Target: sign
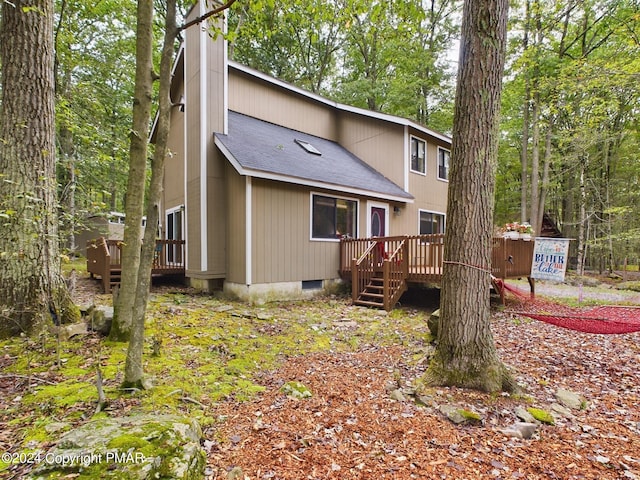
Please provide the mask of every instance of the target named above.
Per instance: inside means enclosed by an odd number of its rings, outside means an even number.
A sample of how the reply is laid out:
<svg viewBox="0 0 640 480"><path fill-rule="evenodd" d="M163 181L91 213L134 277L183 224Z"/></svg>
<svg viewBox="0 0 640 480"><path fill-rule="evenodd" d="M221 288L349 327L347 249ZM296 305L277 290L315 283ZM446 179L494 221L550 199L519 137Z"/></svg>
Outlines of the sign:
<svg viewBox="0 0 640 480"><path fill-rule="evenodd" d="M537 279L563 282L568 261L569 239L563 238L558 238L536 237L535 240L531 271L531 277Z"/></svg>

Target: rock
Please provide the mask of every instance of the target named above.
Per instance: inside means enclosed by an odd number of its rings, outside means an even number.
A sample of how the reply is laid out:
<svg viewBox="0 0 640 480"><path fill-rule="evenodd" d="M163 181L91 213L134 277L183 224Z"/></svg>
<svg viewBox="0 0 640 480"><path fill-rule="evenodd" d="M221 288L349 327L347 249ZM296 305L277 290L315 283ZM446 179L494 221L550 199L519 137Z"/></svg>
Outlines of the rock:
<svg viewBox="0 0 640 480"><path fill-rule="evenodd" d="M434 338L437 338L438 334L438 328L440 316L440 312L439 309L433 312L430 316L427 322L428 327L432 334Z"/></svg>
<svg viewBox="0 0 640 480"><path fill-rule="evenodd" d="M305 385L298 381L291 381L284 384L280 389L281 392L290 397L297 399L309 398L312 397L312 392Z"/></svg>
<svg viewBox="0 0 640 480"><path fill-rule="evenodd" d="M403 402L407 400L406 399L403 393L400 389L396 389L390 392L390 398L399 402Z"/></svg>
<svg viewBox="0 0 640 480"><path fill-rule="evenodd" d="M44 426L44 430L48 433L53 433L60 432L64 430L68 430L70 428L70 424L65 422L53 422Z"/></svg>
<svg viewBox="0 0 640 480"><path fill-rule="evenodd" d="M555 398L563 405L569 408L578 410L586 408L586 400L580 395L561 388L556 391Z"/></svg>
<svg viewBox="0 0 640 480"><path fill-rule="evenodd" d="M536 421L534 417L525 409L521 407L517 407L515 410L515 415L524 422L529 423L535 423Z"/></svg>
<svg viewBox="0 0 640 480"><path fill-rule="evenodd" d="M506 429L502 430L502 433L510 437L518 438L527 439L531 438L536 431L538 427L536 423L522 422L516 422L515 424Z"/></svg>
<svg viewBox="0 0 640 480"><path fill-rule="evenodd" d="M469 411L452 405L446 405L440 405L439 409L442 414L446 416L449 420L455 424L472 423L480 423L482 420L480 415L474 412Z"/></svg>
<svg viewBox="0 0 640 480"><path fill-rule="evenodd" d="M203 480L206 463L206 455L200 444L202 433L198 423L193 420L173 415L141 415L136 416L93 420L76 429L66 433L60 438L53 448L44 455L45 461L41 462L26 478L30 480L46 480L56 478L70 478L79 476L104 479L141 480L164 478L191 480Z"/></svg>
<svg viewBox="0 0 640 480"><path fill-rule="evenodd" d="M571 411L571 410L564 406L557 403L553 403L550 408L554 412L565 418L574 418L574 416Z"/></svg>
<svg viewBox="0 0 640 480"><path fill-rule="evenodd" d="M88 333L87 329L87 325L84 323L76 323L74 324L64 325L60 327L59 332L61 340L67 340L75 336L80 335L84 335Z"/></svg>
<svg viewBox="0 0 640 480"><path fill-rule="evenodd" d="M233 467L228 473L227 476L227 480L244 480L244 475L243 471L240 467L236 466L237 467Z"/></svg>
<svg viewBox="0 0 640 480"><path fill-rule="evenodd" d="M551 425L555 425L555 419L552 414L542 409L530 407L526 409L535 419L540 422Z"/></svg>
<svg viewBox="0 0 640 480"><path fill-rule="evenodd" d="M107 306L97 306L88 310L88 314L86 322L89 329L105 336L109 334L113 320L114 315L114 311L113 307Z"/></svg>

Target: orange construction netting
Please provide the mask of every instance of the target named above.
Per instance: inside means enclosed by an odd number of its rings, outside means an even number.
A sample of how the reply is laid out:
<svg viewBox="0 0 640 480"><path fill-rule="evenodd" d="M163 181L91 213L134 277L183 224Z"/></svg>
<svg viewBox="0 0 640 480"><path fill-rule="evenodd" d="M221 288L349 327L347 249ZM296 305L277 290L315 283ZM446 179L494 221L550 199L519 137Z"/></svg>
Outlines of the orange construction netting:
<svg viewBox="0 0 640 480"><path fill-rule="evenodd" d="M513 294L517 298L510 305L508 312L538 320L567 329L581 332L597 334L620 334L640 332L640 307L632 306L609 305L586 307L572 307L556 303L549 300L531 298L529 293L512 286L508 286L503 282L498 280L501 288Z"/></svg>

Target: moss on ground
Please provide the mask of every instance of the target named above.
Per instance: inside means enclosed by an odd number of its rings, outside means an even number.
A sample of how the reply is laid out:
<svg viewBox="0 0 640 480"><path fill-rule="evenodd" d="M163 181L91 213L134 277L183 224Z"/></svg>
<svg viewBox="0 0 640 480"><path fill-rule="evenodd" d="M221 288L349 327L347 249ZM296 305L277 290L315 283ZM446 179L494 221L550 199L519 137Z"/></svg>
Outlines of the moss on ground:
<svg viewBox="0 0 640 480"><path fill-rule="evenodd" d="M160 413L188 415L205 426L215 421L206 415L213 403L229 397L243 402L265 389L255 377L259 371L274 369L288 357L315 352L352 351L368 344L413 346L417 351L429 342L425 313L397 308L391 313L351 306L346 298L275 303L256 307L206 296L189 296L181 293L155 296L149 304L145 333L144 370L154 388L125 393L120 390L126 356L126 345L92 335L79 337L60 343L50 334L38 339L14 339L0 342L0 351L13 359L4 371L33 379L22 398L11 404L21 425L23 447L27 449L27 442L43 444L52 440L51 435L35 434L44 418L76 424L94 416L97 403L96 366L100 366L107 402L125 407L129 413Z"/></svg>

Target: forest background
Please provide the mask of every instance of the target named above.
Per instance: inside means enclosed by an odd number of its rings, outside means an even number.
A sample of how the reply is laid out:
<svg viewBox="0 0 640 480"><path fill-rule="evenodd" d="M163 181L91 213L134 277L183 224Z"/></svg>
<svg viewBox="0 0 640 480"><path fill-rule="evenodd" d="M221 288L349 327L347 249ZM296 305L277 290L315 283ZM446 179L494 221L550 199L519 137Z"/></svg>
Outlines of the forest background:
<svg viewBox="0 0 640 480"><path fill-rule="evenodd" d="M640 253L640 217L637 206L640 195L639 127L640 65L640 6L637 0L594 0L542 1L511 1L508 49L504 83L495 216L496 227L512 221L530 222L539 229L543 211L555 220L563 235L575 239L577 266L610 271L625 262L637 264ZM228 13L229 58L300 87L347 104L409 118L445 133L451 134L462 2L455 0L368 1L272 0L239 0ZM67 250L76 250L72 233L80 228L86 216L124 210L135 65L135 1L63 0L56 2L55 47L57 165L61 226ZM161 52L162 24L157 24L157 61ZM180 9L184 16L190 5L187 1Z"/></svg>

